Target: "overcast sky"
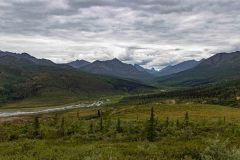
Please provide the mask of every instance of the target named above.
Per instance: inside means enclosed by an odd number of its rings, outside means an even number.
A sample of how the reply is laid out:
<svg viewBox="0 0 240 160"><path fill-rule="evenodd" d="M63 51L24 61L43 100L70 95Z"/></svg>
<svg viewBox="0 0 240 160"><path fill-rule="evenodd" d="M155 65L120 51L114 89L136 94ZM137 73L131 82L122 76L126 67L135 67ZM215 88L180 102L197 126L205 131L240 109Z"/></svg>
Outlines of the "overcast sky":
<svg viewBox="0 0 240 160"><path fill-rule="evenodd" d="M217 52L227 52L240 50L240 0L0 0L0 50L18 52L26 52L39 58L47 58L59 63L68 62L77 59L84 59L90 61L111 59L115 57L127 63L136 63L148 67L162 68L163 66L176 63L185 60L206 58Z"/></svg>

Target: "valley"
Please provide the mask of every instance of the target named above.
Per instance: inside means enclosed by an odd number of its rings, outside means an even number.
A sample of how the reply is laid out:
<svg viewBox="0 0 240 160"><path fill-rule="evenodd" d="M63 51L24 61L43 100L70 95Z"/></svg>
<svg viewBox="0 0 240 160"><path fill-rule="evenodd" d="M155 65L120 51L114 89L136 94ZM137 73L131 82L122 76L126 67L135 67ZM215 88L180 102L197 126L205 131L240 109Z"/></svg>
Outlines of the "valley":
<svg viewBox="0 0 240 160"><path fill-rule="evenodd" d="M0 160L240 160L240 0L61 0L0 0Z"/></svg>
<svg viewBox="0 0 240 160"><path fill-rule="evenodd" d="M207 158L237 160L240 156L240 112L239 107L240 83L238 57L240 56L239 52L219 54L199 62L195 61L185 62L165 68L164 72L153 70L149 70L137 65L126 64L116 59L89 63L83 60L67 64L56 64L48 60L38 59L25 53L19 54L4 52L0 54L4 60L0 61L0 101L0 159L8 160L15 159L21 160L38 159L76 160L81 159L96 159L100 160L111 159L119 160L124 159L138 160L143 159L159 159L163 160L180 159L189 160L187 159L207 160ZM91 70L81 68L87 65Z"/></svg>

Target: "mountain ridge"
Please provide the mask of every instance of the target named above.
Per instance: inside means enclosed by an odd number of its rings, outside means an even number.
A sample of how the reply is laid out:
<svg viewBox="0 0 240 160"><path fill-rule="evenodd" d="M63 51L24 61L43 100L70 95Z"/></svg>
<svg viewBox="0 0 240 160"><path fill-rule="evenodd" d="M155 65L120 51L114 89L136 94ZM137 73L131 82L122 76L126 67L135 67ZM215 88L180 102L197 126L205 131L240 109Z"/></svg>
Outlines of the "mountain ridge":
<svg viewBox="0 0 240 160"><path fill-rule="evenodd" d="M158 72L158 76L165 76L181 72L192 68L196 66L200 63L200 61L192 60L187 60L189 61L184 61L179 63L175 65L171 65L164 68Z"/></svg>
<svg viewBox="0 0 240 160"><path fill-rule="evenodd" d="M5 102L22 100L26 99L30 97L43 97L48 100L53 101L48 97L55 96L61 96L63 99L66 98L68 103L74 97L98 97L106 95L111 95L115 94L132 92L153 89L154 87L135 81L116 78L110 76L96 75L78 70L71 67L65 67L65 65L53 64L55 65L45 65L41 63L34 57L29 57L28 54L21 54L17 55L14 53L1 53L0 60L0 103L5 103ZM34 61L30 60L33 59Z"/></svg>
<svg viewBox="0 0 240 160"><path fill-rule="evenodd" d="M73 61L66 64L69 65L74 68L79 69L89 64L90 64L90 62L83 60L77 60Z"/></svg>
<svg viewBox="0 0 240 160"><path fill-rule="evenodd" d="M92 73L97 74L104 75L108 75L121 78L140 80L144 80L151 79L152 77L152 75L145 71L140 71L136 68L133 65L124 63L116 58L115 58L111 60L101 61L97 60L92 63L91 63L80 68L81 70Z"/></svg>
<svg viewBox="0 0 240 160"><path fill-rule="evenodd" d="M4 64L4 63L6 64L11 62L7 61L3 61L2 59L5 57L14 57L15 59L16 60L20 62L21 61L25 61L26 64L28 61L29 65L30 63L40 65L47 65L51 66L58 65L53 62L47 59L39 59L34 57L27 53L24 53L26 52L20 54L11 52L5 52L0 50L0 63Z"/></svg>
<svg viewBox="0 0 240 160"><path fill-rule="evenodd" d="M237 52L225 53L219 53L201 61L197 66L191 69L178 73L171 75L158 78L158 83L162 85L185 85L189 86L194 85L201 85L211 83L228 79L236 79L240 77L240 51L235 51Z"/></svg>

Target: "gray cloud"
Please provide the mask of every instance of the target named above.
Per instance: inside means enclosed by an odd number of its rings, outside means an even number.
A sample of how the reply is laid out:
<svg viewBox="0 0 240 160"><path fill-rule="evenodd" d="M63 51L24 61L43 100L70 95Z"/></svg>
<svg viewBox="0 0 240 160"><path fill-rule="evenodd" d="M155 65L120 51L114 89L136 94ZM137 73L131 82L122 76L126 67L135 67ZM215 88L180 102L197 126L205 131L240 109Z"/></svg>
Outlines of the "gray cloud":
<svg viewBox="0 0 240 160"><path fill-rule="evenodd" d="M224 51L228 52L238 50L240 45L240 0L141 0L61 0L0 0L0 49L17 52L28 52L40 58L44 57L60 63L70 61L76 59L85 59L91 61L98 59L103 60L110 59L116 57L128 63L137 63L149 68L152 67L161 68L168 64L173 64L184 60L205 58L215 53Z"/></svg>

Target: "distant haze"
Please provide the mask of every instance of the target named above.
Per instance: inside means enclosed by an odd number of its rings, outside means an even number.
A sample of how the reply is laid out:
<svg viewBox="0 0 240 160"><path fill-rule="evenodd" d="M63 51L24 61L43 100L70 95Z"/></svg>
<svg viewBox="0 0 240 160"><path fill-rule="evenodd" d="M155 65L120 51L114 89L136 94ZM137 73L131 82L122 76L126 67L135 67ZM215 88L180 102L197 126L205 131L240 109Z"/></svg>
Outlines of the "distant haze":
<svg viewBox="0 0 240 160"><path fill-rule="evenodd" d="M126 63L137 64L149 68L154 67L157 69L186 60L206 58L218 52L228 52L240 50L240 0L132 0L134 1L126 0L0 0L0 50L16 52L27 52L39 58L46 58L58 63L63 63L73 61L77 59L83 59L91 62L95 60L105 60L115 58L115 57Z"/></svg>

